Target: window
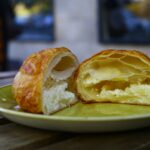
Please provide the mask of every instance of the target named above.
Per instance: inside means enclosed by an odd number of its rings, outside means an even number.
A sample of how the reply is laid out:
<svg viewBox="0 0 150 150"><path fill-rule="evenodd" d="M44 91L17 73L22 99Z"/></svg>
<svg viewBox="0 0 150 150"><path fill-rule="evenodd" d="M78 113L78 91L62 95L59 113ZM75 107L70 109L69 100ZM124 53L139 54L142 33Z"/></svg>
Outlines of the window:
<svg viewBox="0 0 150 150"><path fill-rule="evenodd" d="M100 37L100 41L104 43L125 43L136 44L134 43L141 44L150 43L150 0L101 0L99 3L100 13L99 17Z"/></svg>
<svg viewBox="0 0 150 150"><path fill-rule="evenodd" d="M51 0L10 0L11 4L12 11L10 11L9 16L9 24L8 22L9 28L13 31L13 35L10 35L11 39L15 40L28 41L53 41L54 39L54 24L53 5L53 1Z"/></svg>

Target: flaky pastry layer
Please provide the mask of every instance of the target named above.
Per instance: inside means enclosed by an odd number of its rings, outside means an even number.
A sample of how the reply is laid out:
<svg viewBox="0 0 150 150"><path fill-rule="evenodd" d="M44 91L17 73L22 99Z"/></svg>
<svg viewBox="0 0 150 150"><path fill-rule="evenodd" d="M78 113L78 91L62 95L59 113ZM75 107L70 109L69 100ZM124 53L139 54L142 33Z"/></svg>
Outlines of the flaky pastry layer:
<svg viewBox="0 0 150 150"><path fill-rule="evenodd" d="M70 50L64 47L59 47L61 48L56 48L46 49L33 54L28 57L23 63L23 64L14 79L13 86L13 90L14 96L17 102L22 109L29 112L36 113L44 113L48 114L52 112L57 111L61 108L62 110L62 104L59 108L59 101L56 103L57 107L49 109L45 105L51 106L51 102L53 101L49 98L54 98L49 96L49 97L45 96L48 92L47 93L48 90L55 94L56 96L55 92L52 92L51 88L57 84L61 85L61 81L66 82L64 90L69 87L69 91L70 90L72 85L68 85L75 70L77 68L78 62L77 58L72 54ZM71 99L71 104L75 101ZM68 100L68 104L70 103ZM57 95L59 94L58 92Z"/></svg>
<svg viewBox="0 0 150 150"><path fill-rule="evenodd" d="M118 103L139 104L150 105L150 58L144 54L138 51L132 50L105 50L101 52L84 61L79 67L77 71L75 76L77 93L82 100L87 103L92 102L113 102Z"/></svg>

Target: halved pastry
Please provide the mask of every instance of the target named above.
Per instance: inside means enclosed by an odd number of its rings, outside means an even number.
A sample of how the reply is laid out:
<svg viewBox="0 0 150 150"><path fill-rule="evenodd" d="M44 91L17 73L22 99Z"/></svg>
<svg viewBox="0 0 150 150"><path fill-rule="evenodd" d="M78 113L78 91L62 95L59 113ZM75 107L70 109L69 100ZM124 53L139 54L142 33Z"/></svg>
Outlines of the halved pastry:
<svg viewBox="0 0 150 150"><path fill-rule="evenodd" d="M58 48L46 49L31 55L24 62L16 76L15 76L13 84L13 92L16 100L19 105L23 110L34 113L39 113L50 114L70 105L76 102L78 100L77 99L74 93L74 88L72 82L72 77L74 72L78 65L78 61L76 57L67 48L61 47L62 48Z"/></svg>
<svg viewBox="0 0 150 150"><path fill-rule="evenodd" d="M131 50L132 51L126 50L106 50L97 54L83 62L79 67L75 75L77 92L79 96L83 101L88 103L91 102L109 102L120 103L135 104L150 105L150 58L142 53L137 51Z"/></svg>

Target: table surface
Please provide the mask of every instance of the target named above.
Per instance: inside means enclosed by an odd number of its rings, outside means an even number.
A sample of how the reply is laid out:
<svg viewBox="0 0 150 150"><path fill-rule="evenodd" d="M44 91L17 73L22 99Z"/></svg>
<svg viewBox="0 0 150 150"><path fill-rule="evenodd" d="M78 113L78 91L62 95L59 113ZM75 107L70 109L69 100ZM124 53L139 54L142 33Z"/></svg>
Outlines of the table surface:
<svg viewBox="0 0 150 150"><path fill-rule="evenodd" d="M50 131L37 129L28 127L14 123L6 119L1 116L0 119L0 150L20 150L18 149L25 150L50 150L64 149L67 150L75 150L73 149L82 150L116 150L150 150L150 127L144 128L137 130L128 131L122 132L107 133L87 134L72 133L66 132ZM13 78L9 77L5 78L0 78L0 86L7 84L12 82Z"/></svg>

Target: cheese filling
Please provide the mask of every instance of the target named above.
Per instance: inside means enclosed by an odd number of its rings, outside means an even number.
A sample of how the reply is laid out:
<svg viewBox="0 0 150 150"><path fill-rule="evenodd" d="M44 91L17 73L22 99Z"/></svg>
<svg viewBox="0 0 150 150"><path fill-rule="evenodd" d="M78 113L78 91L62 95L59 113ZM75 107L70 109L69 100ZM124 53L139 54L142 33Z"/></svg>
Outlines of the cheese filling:
<svg viewBox="0 0 150 150"><path fill-rule="evenodd" d="M43 92L43 110L45 114L49 114L53 112L58 111L58 110L66 107L74 103L76 100L75 94L67 90L68 86L68 83L64 82L60 82L62 83L57 83L57 84L48 89L44 89Z"/></svg>
<svg viewBox="0 0 150 150"><path fill-rule="evenodd" d="M150 95L150 88L149 79L147 79L140 83L132 83L128 81L103 81L97 84L89 86L90 87L85 87L86 89L86 94L88 95L89 99L93 99L93 96L96 101L107 102L113 102L130 103L138 103L136 102L143 104L145 103L150 104L150 99L149 101Z"/></svg>
<svg viewBox="0 0 150 150"><path fill-rule="evenodd" d="M149 101L150 93L150 85L145 85L147 84L142 85L138 85L132 84L134 85L129 85L131 86L124 89L125 90L119 89L111 90L107 90L103 88L98 96L99 96L104 99L110 100L117 101L121 100L123 103L123 101L127 102L128 100L132 100L132 103L135 99L135 101L139 100L141 103L144 102L149 102L150 100Z"/></svg>

